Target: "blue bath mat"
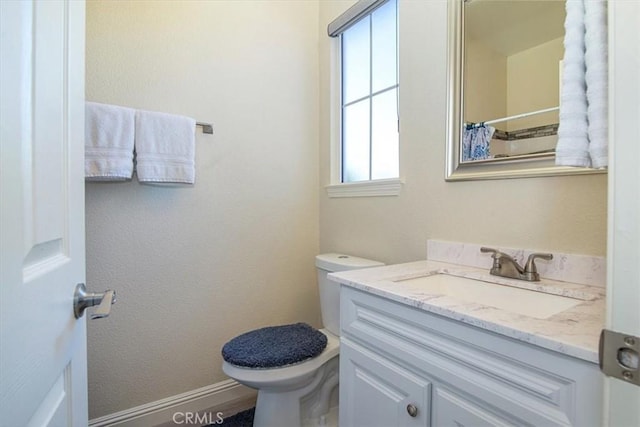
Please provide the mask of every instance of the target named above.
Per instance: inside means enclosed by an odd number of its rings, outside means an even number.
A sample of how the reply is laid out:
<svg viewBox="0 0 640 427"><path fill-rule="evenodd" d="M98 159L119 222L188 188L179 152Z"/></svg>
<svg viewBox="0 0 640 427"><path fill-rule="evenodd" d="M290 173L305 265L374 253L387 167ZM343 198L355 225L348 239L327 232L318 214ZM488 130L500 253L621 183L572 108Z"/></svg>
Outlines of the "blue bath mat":
<svg viewBox="0 0 640 427"><path fill-rule="evenodd" d="M239 335L225 344L222 349L223 360L237 366L252 368L269 368L280 367L301 362L319 355L325 348L327 344L327 337L321 332L305 323L297 323L295 324L262 328Z"/></svg>
<svg viewBox="0 0 640 427"><path fill-rule="evenodd" d="M222 424L213 424L208 427L252 427L254 418L255 410L255 406L253 408L240 412L228 418L224 418Z"/></svg>

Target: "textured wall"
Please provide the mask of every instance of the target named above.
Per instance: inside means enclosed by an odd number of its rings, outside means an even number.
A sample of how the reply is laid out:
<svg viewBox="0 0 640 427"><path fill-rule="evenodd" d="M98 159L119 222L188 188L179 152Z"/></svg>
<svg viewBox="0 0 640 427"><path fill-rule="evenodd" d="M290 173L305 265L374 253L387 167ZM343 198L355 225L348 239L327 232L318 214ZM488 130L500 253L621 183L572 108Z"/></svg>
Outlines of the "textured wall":
<svg viewBox="0 0 640 427"><path fill-rule="evenodd" d="M119 298L109 319L89 322L89 382L90 418L97 417L215 383L226 378L221 371L220 349L224 342L242 331L265 325L305 320L319 326L319 311L313 258L318 252L318 3L309 1L170 1L89 1L87 5L87 100L182 114L214 123L214 136L197 133L197 181L194 187L171 188L125 183L91 184L86 185L87 281L92 291L115 287Z"/></svg>
<svg viewBox="0 0 640 427"><path fill-rule="evenodd" d="M465 57L465 65L466 69L464 90L465 102L464 116L466 122L480 122L507 116L508 90L508 80L507 58L484 44L474 40L469 40L464 42L467 50Z"/></svg>
<svg viewBox="0 0 640 427"><path fill-rule="evenodd" d="M560 62L564 54L563 38L561 37L509 56L507 60L508 90L507 112L509 116L525 112L543 109L559 105L559 88ZM515 130L530 127L541 126L551 123L558 123L559 117L558 112L552 112L528 117L511 122L508 130Z"/></svg>
<svg viewBox="0 0 640 427"><path fill-rule="evenodd" d="M447 6L444 0L421 1L400 0L400 98L401 136L400 174L406 183L399 197L329 199L324 189L320 188L320 249L350 252L386 262L397 262L424 259L426 255L426 240L431 238L509 247L520 247L580 254L604 255L606 243L606 175L599 175L448 183L444 181L446 124L447 28ZM322 2L320 11L321 69L320 112L321 186L329 184L330 88L330 41L326 35L326 25L352 2Z"/></svg>

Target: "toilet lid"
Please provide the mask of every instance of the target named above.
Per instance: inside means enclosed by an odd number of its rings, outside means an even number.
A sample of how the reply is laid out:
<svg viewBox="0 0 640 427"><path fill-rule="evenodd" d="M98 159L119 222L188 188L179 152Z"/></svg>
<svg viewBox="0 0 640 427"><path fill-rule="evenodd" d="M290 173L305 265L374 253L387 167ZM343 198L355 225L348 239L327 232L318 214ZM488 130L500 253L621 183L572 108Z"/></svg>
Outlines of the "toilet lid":
<svg viewBox="0 0 640 427"><path fill-rule="evenodd" d="M240 335L227 342L222 349L222 356L225 361L237 366L253 368L270 368L279 367L301 362L319 355L325 348L327 344L327 336L318 330L305 323L297 323L288 325L267 327L251 331Z"/></svg>

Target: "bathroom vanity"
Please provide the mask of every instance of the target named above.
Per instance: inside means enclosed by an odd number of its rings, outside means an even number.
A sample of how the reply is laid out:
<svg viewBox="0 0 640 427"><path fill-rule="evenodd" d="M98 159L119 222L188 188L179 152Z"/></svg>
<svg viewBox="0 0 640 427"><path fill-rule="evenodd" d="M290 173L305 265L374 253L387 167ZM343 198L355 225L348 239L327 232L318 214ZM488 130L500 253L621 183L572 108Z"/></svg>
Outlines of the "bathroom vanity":
<svg viewBox="0 0 640 427"><path fill-rule="evenodd" d="M602 377L597 364L597 341L604 319L604 288L544 279L540 282L524 282L489 276L487 270L431 261L411 263L333 274L331 278L341 285L340 425L397 426L489 426L501 425L560 426L599 426L602 418ZM490 287L474 294L474 285Z"/></svg>

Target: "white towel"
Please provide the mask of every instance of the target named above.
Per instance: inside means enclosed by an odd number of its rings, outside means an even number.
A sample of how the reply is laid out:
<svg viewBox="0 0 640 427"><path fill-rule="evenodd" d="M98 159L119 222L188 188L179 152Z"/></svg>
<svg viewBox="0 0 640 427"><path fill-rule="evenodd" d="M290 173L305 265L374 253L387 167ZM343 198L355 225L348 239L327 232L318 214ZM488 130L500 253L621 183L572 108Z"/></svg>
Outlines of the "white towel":
<svg viewBox="0 0 640 427"><path fill-rule="evenodd" d="M584 5L582 0L566 0L565 36L564 41L565 52L563 60L562 89L560 104L558 136L558 142L556 148L556 164L566 166L589 167L591 163L589 152L585 70L584 11Z"/></svg>
<svg viewBox="0 0 640 427"><path fill-rule="evenodd" d="M85 180L115 180L119 181L131 179L133 170L134 128L135 110L129 108L91 102L86 102L85 107Z"/></svg>
<svg viewBox="0 0 640 427"><path fill-rule="evenodd" d="M565 48L560 109L560 122L558 132L558 143L556 149L556 164L568 166L606 168L608 164L608 65L607 42L607 6L605 0L566 0L565 38L564 42Z"/></svg>
<svg viewBox="0 0 640 427"><path fill-rule="evenodd" d="M585 5L585 53L588 112L589 151L593 168L604 168L608 166L608 57L607 34L607 6L604 0L586 0Z"/></svg>
<svg viewBox="0 0 640 427"><path fill-rule="evenodd" d="M135 137L136 157L136 171L139 181L145 183L180 183L193 184L195 180L195 120L188 117L156 112L144 111L136 111Z"/></svg>

